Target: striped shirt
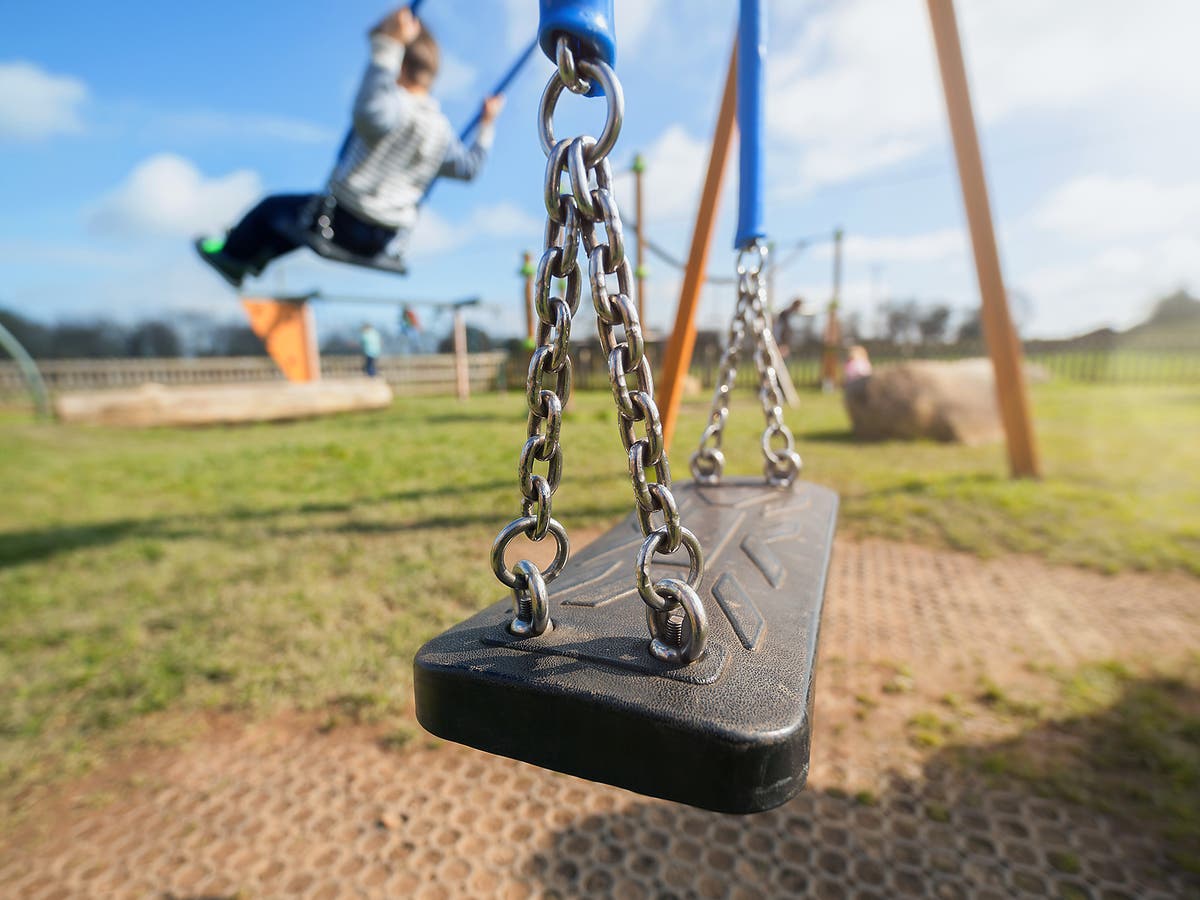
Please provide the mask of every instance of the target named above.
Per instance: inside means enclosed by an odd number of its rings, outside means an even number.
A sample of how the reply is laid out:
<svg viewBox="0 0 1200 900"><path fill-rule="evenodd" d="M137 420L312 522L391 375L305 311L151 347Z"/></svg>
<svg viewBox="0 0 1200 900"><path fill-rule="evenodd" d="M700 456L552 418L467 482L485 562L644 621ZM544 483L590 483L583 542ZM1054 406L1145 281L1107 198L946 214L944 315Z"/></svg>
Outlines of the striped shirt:
<svg viewBox="0 0 1200 900"><path fill-rule="evenodd" d="M371 58L358 91L353 110L353 133L331 176L329 188L337 203L364 221L400 231L410 230L417 220L419 204L432 180L441 176L471 181L481 170L494 136L491 124L482 125L471 148L460 143L435 99L427 94L413 94L396 84L404 54L404 45L384 35L371 36Z"/></svg>

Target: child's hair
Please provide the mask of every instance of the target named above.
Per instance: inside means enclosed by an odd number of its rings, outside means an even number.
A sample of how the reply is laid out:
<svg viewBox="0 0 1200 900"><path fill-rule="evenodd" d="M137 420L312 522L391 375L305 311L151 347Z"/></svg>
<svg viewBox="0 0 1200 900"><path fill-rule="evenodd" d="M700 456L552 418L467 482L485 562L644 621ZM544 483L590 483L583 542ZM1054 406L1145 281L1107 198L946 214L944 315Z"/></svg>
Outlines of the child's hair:
<svg viewBox="0 0 1200 900"><path fill-rule="evenodd" d="M419 35L406 47L401 70L401 77L405 80L427 88L432 85L438 71L440 60L440 52L436 41L428 29L423 24Z"/></svg>

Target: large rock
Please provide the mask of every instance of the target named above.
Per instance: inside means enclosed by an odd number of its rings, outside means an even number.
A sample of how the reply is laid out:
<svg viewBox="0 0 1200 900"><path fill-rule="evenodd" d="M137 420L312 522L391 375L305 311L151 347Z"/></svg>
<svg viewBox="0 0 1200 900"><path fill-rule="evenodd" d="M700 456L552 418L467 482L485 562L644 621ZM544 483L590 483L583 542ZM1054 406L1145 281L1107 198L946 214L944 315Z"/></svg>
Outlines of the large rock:
<svg viewBox="0 0 1200 900"><path fill-rule="evenodd" d="M992 366L988 359L967 359L955 361L915 361L882 367L870 376L849 382L845 387L844 402L852 423L855 437L862 440L907 439L927 438L940 441L978 444L1002 439L1003 431L996 400Z"/></svg>

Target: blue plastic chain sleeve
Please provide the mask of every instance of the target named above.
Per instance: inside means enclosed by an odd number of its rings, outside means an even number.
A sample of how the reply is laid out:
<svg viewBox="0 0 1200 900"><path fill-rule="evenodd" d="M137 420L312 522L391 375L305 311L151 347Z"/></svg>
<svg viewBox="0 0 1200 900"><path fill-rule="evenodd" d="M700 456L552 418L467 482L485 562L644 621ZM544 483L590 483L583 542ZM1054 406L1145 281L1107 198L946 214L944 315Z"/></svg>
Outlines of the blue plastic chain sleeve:
<svg viewBox="0 0 1200 900"><path fill-rule="evenodd" d="M613 0L540 0L539 42L543 51L552 62L556 62L556 49L558 37L565 34L571 41L571 49L578 55L600 60L611 66L615 66L616 42L614 27ZM601 92L595 84L588 96L598 96Z"/></svg>
<svg viewBox="0 0 1200 900"><path fill-rule="evenodd" d="M765 236L763 220L763 129L765 41L766 0L741 0L738 46L737 112L740 135L740 179L739 210L735 249L740 249Z"/></svg>

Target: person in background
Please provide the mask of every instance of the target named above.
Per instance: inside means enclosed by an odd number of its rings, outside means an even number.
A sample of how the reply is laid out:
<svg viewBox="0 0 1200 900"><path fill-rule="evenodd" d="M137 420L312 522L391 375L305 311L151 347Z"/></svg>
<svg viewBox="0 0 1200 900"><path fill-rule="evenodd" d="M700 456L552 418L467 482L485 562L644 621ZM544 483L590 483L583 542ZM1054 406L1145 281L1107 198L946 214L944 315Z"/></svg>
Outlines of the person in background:
<svg viewBox="0 0 1200 900"><path fill-rule="evenodd" d="M377 365L382 349L382 342L380 334L376 328L369 323L363 323L360 340L364 359L363 364L363 373L372 378L377 377Z"/></svg>
<svg viewBox="0 0 1200 900"><path fill-rule="evenodd" d="M794 319L805 315L805 302L802 297L798 296L776 317L774 329L775 338L781 353L785 357L789 354L796 337L796 327Z"/></svg>
<svg viewBox="0 0 1200 900"><path fill-rule="evenodd" d="M369 34L371 58L358 91L353 110L353 129L339 157L329 182L329 194L335 204L331 212L332 242L354 255L369 258L385 253L399 259L417 221L420 202L435 177L472 181L481 171L493 141L494 123L504 104L503 96L492 96L484 102L480 129L472 146L462 145L430 91L441 61L437 42L406 6L387 15ZM292 194L266 196L223 236L199 238L193 243L201 258L236 289L247 275L258 275L273 260L301 247L300 230L317 215L325 194Z"/></svg>
<svg viewBox="0 0 1200 900"><path fill-rule="evenodd" d="M866 348L860 345L855 345L850 348L844 370L844 384L848 384L855 380L867 377L872 374L872 367Z"/></svg>

